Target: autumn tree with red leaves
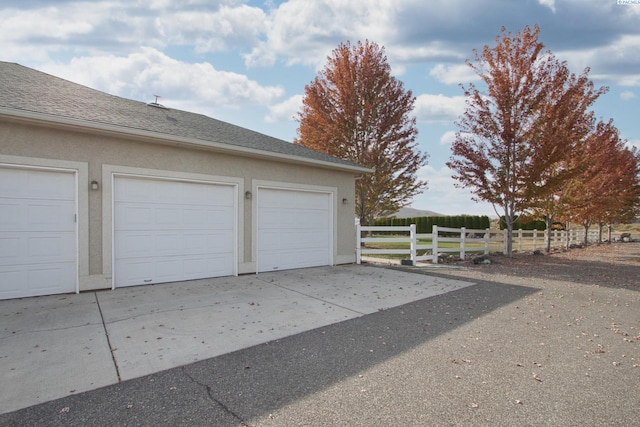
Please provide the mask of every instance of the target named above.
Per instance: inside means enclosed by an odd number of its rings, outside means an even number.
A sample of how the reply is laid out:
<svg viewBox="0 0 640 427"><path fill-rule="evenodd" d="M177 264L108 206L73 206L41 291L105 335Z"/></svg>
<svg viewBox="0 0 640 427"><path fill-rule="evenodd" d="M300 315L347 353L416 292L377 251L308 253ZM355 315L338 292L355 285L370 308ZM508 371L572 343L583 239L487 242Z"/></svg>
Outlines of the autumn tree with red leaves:
<svg viewBox="0 0 640 427"><path fill-rule="evenodd" d="M569 207L565 202L566 183L581 173L580 162L575 161L582 158L582 147L593 132L595 119L593 112L588 110L599 96L605 92L605 88L595 89L593 83L587 78L588 69L578 76L571 74L565 64L558 64L558 69L554 76L545 100L541 105L540 118L532 128L530 139L533 153L525 165L525 176L530 177L525 188L525 199L529 204L528 213L537 218L544 218L547 230L551 230L555 220ZM551 252L551 233L547 233L546 251Z"/></svg>
<svg viewBox="0 0 640 427"><path fill-rule="evenodd" d="M492 203L497 212L501 210L506 223L508 256L512 255L513 225L519 214L529 211L543 199L551 197L560 184L574 171L563 170L563 164L572 154L583 136L583 126L589 120L586 110L606 88L595 90L587 78L588 68L580 77L570 74L565 64L558 61L538 40L539 29L536 25L512 36L503 27L494 47L484 46L482 52L475 51L475 62L466 61L481 79L487 89L482 91L472 84L462 88L467 99L467 109L456 123L460 129L452 146L453 155L447 165L454 171L458 186L472 189L474 199Z"/></svg>
<svg viewBox="0 0 640 427"><path fill-rule="evenodd" d="M299 126L295 143L375 169L373 173L364 175L356 181L356 214L363 225L372 224L375 217L391 213L408 204L412 197L426 189L426 182L417 179L417 170L427 162L427 155L418 151L416 120L411 114L414 107L415 99L411 91L405 91L403 83L392 76L384 50L375 43L366 41L352 45L348 42L341 44L332 53L325 67L311 83L306 86L302 109L298 116Z"/></svg>
<svg viewBox="0 0 640 427"><path fill-rule="evenodd" d="M587 244L588 231L591 225L597 224L601 231L604 224L627 222L636 218L640 213L640 154L634 149L627 148L624 141L620 139L618 130L611 121L607 123L600 121L582 146L580 156L575 158L581 172L566 183L566 203L571 207L563 213L565 221L581 224L585 231L584 245Z"/></svg>

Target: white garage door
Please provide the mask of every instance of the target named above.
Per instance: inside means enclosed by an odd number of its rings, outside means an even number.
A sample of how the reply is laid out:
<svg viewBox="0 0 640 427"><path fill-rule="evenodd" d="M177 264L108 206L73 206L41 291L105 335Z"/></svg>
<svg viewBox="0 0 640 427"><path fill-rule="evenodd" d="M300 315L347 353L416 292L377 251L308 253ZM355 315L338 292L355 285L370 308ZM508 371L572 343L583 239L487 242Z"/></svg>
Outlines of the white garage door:
<svg viewBox="0 0 640 427"><path fill-rule="evenodd" d="M330 193L273 189L265 189L258 190L257 245L257 268L259 272L328 265L332 265L332 229L333 225Z"/></svg>
<svg viewBox="0 0 640 427"><path fill-rule="evenodd" d="M64 293L76 291L77 275L76 227L76 183L75 173L58 171L13 168L0 166L0 299Z"/></svg>
<svg viewBox="0 0 640 427"><path fill-rule="evenodd" d="M235 240L235 187L231 186L133 177L115 177L114 184L114 281L116 287L187 280L232 275L236 273Z"/></svg>

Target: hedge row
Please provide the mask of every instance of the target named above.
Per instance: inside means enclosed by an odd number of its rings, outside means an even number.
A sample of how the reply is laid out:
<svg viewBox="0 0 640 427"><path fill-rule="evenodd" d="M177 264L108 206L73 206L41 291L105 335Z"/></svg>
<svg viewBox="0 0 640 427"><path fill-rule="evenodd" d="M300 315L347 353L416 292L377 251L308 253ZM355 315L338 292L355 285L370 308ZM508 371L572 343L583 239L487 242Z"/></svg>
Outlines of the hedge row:
<svg viewBox="0 0 640 427"><path fill-rule="evenodd" d="M541 231L546 230L546 222L542 220L535 220L527 222L521 221L517 219L513 226L513 230L520 230L518 229L527 230L537 230ZM500 219L499 224L500 229L502 230L506 229L505 217L501 215Z"/></svg>
<svg viewBox="0 0 640 427"><path fill-rule="evenodd" d="M407 218L383 218L375 220L375 226L408 226L412 224L416 224L417 233L431 233L434 224L440 227L459 228L464 227L468 229L485 229L490 227L490 220L488 216L478 216L461 215L457 216L431 216Z"/></svg>

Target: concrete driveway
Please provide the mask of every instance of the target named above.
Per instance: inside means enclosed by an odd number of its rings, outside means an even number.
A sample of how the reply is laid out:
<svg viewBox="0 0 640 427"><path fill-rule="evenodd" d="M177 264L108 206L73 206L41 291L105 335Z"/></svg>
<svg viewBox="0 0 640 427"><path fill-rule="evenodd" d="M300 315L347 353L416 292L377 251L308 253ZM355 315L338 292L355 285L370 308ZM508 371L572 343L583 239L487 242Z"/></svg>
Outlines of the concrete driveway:
<svg viewBox="0 0 640 427"><path fill-rule="evenodd" d="M466 287L475 284L469 281L415 274L368 266L348 266L327 267L126 288L116 290L0 301L0 383L0 414L40 403L217 356L270 341Z"/></svg>

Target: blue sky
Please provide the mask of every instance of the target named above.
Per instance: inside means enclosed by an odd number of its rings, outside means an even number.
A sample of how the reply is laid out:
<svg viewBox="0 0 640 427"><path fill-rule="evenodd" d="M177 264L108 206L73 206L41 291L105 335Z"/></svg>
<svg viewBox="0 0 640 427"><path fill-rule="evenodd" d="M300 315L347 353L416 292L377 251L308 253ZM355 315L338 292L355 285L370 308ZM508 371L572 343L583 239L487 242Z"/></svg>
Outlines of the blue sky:
<svg viewBox="0 0 640 427"><path fill-rule="evenodd" d="M577 74L589 66L594 84L611 88L594 106L597 117L613 121L629 144L640 148L640 4L622 5L616 0L295 0L284 1L200 0L136 0L86 1L58 0L5 0L0 7L0 60L18 63L125 98L148 102L161 95L159 102L169 107L201 113L289 141L296 137L297 123L293 118L301 107L303 90L325 64L327 56L342 42L368 39L384 46L393 73L415 96L420 150L429 154L429 164L419 171L420 177L429 181L429 189L414 199L411 207L449 214L495 214L491 205L472 203L468 190L454 188L450 170L446 168L457 117L464 112L464 100L459 84L473 82L475 77L463 63L473 57L472 50L493 45L502 25L512 32L537 24L541 27L540 41Z"/></svg>

